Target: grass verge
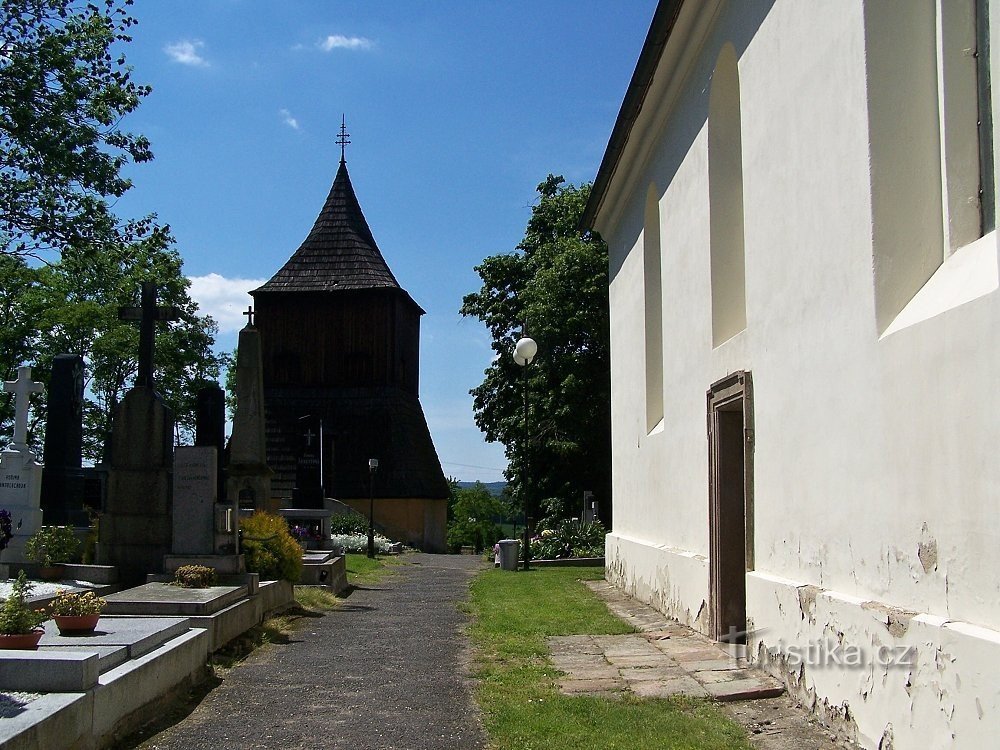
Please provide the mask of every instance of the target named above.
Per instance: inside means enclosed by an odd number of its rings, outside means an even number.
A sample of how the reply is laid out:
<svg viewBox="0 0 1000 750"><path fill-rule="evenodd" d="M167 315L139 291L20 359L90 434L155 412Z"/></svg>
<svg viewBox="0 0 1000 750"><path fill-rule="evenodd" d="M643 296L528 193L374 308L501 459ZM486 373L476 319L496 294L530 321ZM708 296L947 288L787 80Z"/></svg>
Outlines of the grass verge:
<svg viewBox="0 0 1000 750"><path fill-rule="evenodd" d="M560 695L556 683L560 673L549 664L546 636L586 634L621 634L633 629L613 615L579 580L603 578L601 568L545 568L522 574L496 570L483 571L472 583L471 607L474 622L469 630L476 650L477 697L493 747L503 750L574 750L656 748L679 750L752 750L743 730L709 701L686 698L642 699L627 695L617 699Z"/></svg>
<svg viewBox="0 0 1000 750"><path fill-rule="evenodd" d="M395 556L383 557L378 556L374 559L370 559L363 553L346 553L345 560L348 581L352 585L376 583L392 572L392 567L401 563L400 558Z"/></svg>

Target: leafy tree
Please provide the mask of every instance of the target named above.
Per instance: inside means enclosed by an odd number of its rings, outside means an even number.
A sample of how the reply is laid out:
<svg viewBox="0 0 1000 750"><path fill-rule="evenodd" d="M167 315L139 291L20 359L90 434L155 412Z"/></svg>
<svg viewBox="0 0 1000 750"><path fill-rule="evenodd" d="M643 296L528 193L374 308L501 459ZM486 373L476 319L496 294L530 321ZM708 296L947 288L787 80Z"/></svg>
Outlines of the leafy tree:
<svg viewBox="0 0 1000 750"><path fill-rule="evenodd" d="M509 462L506 474L515 495L536 512L541 498L557 497L564 501L570 515L579 515L584 490L594 490L604 522L610 523L610 399L608 281L607 245L596 235L579 230L579 221L590 193L590 185L564 185L563 177L550 175L538 187L540 199L534 207L524 237L514 252L489 256L475 269L484 283L480 290L464 297L461 314L479 318L489 330L496 359L485 372L484 382L472 391L476 422L489 441L504 444ZM514 362L510 352L524 329L539 345L534 363L523 369ZM528 436L525 440L524 405L525 384L529 400Z"/></svg>
<svg viewBox="0 0 1000 750"><path fill-rule="evenodd" d="M150 219L123 224L112 214L106 199L121 197L132 185L120 172L128 164L149 161L152 157L146 138L120 130L121 117L133 111L151 88L134 83L124 57L115 47L131 40L127 32L136 21L125 10L133 0L5 0L0 7L0 253L37 257L49 251L102 247L108 242L135 239L150 229Z"/></svg>
<svg viewBox="0 0 1000 750"><path fill-rule="evenodd" d="M495 520L502 516L504 509L501 500L495 496L480 482L471 487L460 488L453 480L451 487L451 501L449 505L449 523L447 533L448 547L456 551L463 545L474 546L477 552L492 546L500 537L501 532Z"/></svg>
<svg viewBox="0 0 1000 750"><path fill-rule="evenodd" d="M58 262L32 269L20 258L6 255L0 263L0 314L17 324L16 329L2 331L5 375L24 362L34 367L33 377L46 383L54 356L61 353L79 353L85 360L84 455L91 460L101 460L114 411L134 379L138 368L139 329L136 323L118 320L118 307L138 304L141 281L152 280L159 286L159 304L179 307L181 320L168 324L158 324L156 339L156 387L175 414L179 439L193 431L197 390L207 381L216 381L228 358L212 352L217 326L210 317L198 315L197 305L188 294L189 281L183 276L182 261L166 228L158 228L140 242L112 247L99 254L68 248ZM45 394L34 399L31 439L37 449L44 436ZM8 398L0 411L0 419L5 432L10 432L13 406Z"/></svg>

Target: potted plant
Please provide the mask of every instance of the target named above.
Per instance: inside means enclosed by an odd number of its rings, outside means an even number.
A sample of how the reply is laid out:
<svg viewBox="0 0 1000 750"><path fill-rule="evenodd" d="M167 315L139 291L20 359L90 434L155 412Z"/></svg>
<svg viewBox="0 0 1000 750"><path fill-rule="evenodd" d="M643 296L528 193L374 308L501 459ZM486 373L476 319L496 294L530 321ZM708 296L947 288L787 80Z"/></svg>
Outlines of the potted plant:
<svg viewBox="0 0 1000 750"><path fill-rule="evenodd" d="M54 580L62 577L64 565L74 559L78 551L80 544L72 529L67 526L43 526L28 538L25 547L25 554L29 560L40 564L39 576L45 580Z"/></svg>
<svg viewBox="0 0 1000 750"><path fill-rule="evenodd" d="M101 612L106 604L106 600L97 596L93 591L81 592L65 592L58 594L56 598L49 606L49 612L62 635L76 635L92 633L98 624Z"/></svg>
<svg viewBox="0 0 1000 750"><path fill-rule="evenodd" d="M11 649L34 650L45 631L38 626L47 619L45 614L31 608L27 601L33 588L22 569L13 585L11 595L0 603L0 649Z"/></svg>

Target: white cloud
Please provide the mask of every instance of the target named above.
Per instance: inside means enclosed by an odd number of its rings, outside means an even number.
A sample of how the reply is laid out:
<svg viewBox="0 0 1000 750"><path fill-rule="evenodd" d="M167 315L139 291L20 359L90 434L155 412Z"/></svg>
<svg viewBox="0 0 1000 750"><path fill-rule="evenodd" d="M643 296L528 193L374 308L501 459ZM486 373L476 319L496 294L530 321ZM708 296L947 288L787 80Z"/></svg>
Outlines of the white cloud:
<svg viewBox="0 0 1000 750"><path fill-rule="evenodd" d="M296 118L292 116L288 109L282 108L279 112L283 122L294 130L299 130L300 126Z"/></svg>
<svg viewBox="0 0 1000 750"><path fill-rule="evenodd" d="M248 279L236 278L228 279L216 273L211 273L205 276L191 277L190 296L199 304L199 313L210 315L219 323L220 333L236 332L246 324L246 318L242 313L254 302L247 292L264 284L265 279Z"/></svg>
<svg viewBox="0 0 1000 750"><path fill-rule="evenodd" d="M374 47L374 43L370 40L364 37L348 37L341 35L330 35L317 43L317 47L324 51L328 52L337 49L360 50L368 50Z"/></svg>
<svg viewBox="0 0 1000 750"><path fill-rule="evenodd" d="M168 44L164 48L164 52L175 62L186 65L193 66L207 66L208 62L199 54L199 50L204 47L204 42L200 40L183 40Z"/></svg>

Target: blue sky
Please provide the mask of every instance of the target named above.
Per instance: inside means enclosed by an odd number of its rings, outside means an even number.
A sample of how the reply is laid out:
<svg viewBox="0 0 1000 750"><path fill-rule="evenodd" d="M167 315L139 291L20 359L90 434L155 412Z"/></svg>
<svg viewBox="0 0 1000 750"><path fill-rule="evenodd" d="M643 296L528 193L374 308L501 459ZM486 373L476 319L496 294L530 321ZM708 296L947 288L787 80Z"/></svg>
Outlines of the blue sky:
<svg viewBox="0 0 1000 750"><path fill-rule="evenodd" d="M248 0L137 0L132 13L140 20L126 53L135 79L154 88L123 128L149 137L156 161L128 170L136 185L116 206L124 217L154 212L173 229L196 300L221 323L220 349L232 349L249 299L244 293L277 271L305 238L329 190L341 154L335 141L343 113L351 139L346 155L352 181L379 247L403 288L428 312L422 319L421 400L446 476L497 481L506 463L502 446L487 444L475 425L469 389L477 385L493 356L486 331L478 321L459 317L462 296L480 287L473 267L488 255L512 251L522 236L538 184L551 171L577 184L594 178L655 6L655 0L492 2L351 1L252 2Z"/></svg>

